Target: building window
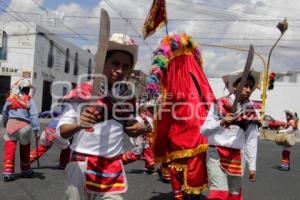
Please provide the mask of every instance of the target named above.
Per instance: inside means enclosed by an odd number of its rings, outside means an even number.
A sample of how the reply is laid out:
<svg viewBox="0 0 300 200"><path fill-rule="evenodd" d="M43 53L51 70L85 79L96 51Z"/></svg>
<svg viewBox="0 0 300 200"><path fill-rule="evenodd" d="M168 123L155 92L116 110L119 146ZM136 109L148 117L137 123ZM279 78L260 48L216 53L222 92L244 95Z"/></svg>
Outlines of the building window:
<svg viewBox="0 0 300 200"><path fill-rule="evenodd" d="M88 80L91 80L92 68L91 58L90 60L89 58L88 65L88 78L87 76Z"/></svg>
<svg viewBox="0 0 300 200"><path fill-rule="evenodd" d="M54 63L53 50L53 42L54 41L50 40L50 47L48 55L48 59L47 66L50 68L52 68Z"/></svg>
<svg viewBox="0 0 300 200"><path fill-rule="evenodd" d="M70 56L69 49L68 47L66 50L65 66L64 71L65 73L69 73L70 69L70 65L69 58L70 57L69 54Z"/></svg>
<svg viewBox="0 0 300 200"><path fill-rule="evenodd" d="M3 31L2 36L2 44L0 48L0 60L6 60L7 58L7 35L5 31Z"/></svg>
<svg viewBox="0 0 300 200"><path fill-rule="evenodd" d="M75 89L77 87L77 83L72 82L71 85L72 85L72 89Z"/></svg>
<svg viewBox="0 0 300 200"><path fill-rule="evenodd" d="M74 68L73 75L78 75L78 52L76 52L75 55Z"/></svg>
<svg viewBox="0 0 300 200"><path fill-rule="evenodd" d="M62 89L62 96L65 96L67 93L67 87L64 86Z"/></svg>

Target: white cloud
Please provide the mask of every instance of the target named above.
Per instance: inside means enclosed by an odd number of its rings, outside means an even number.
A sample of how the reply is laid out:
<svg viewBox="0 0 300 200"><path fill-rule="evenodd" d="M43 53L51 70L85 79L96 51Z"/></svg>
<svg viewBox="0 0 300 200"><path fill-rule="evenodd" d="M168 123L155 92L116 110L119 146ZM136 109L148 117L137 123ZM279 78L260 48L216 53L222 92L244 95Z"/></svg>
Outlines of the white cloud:
<svg viewBox="0 0 300 200"><path fill-rule="evenodd" d="M204 70L209 77L219 77L224 75L231 71L232 71L243 68L245 64L246 55L248 55L244 52L240 52L236 51L234 52L230 52L227 50L221 50L215 51L211 49L207 49L203 51L204 66Z"/></svg>
<svg viewBox="0 0 300 200"><path fill-rule="evenodd" d="M286 16L290 19L289 24L289 29L273 52L271 66L272 70L284 71L288 69L297 69L300 64L298 57L300 45L299 38L299 27L298 14L300 5L300 1L294 0L289 0L289 8L284 0L253 0L247 1L235 0L221 1L217 0L205 1L195 0L191 1L167 0L167 9L169 20L168 28L170 32L186 32L190 34L201 44L214 44L235 46L239 48L247 49L252 42L257 50L266 60L271 47L280 35L279 31L276 27L277 23ZM139 59L137 68L143 69L145 72L149 72L150 64L151 52L157 45L162 36L165 35L165 29L158 30L156 34L149 38L144 42L140 37L143 24L145 18L151 5L152 1L146 0L108 0L95 2L95 6L83 7L76 3L62 3L53 10L50 10L48 15L30 0L11 0L10 7L17 11L41 13L40 17L29 15L21 15L27 19L40 23L55 32L71 32L59 23L58 20L79 33L87 33L83 37L89 39L90 43L82 41L77 43L84 47L95 51L99 26L99 19L95 19L66 17L71 15L90 16L99 16L101 7L106 8L111 17L111 33L116 32L126 33L134 37L139 45ZM210 48L203 45L202 50L205 63L205 70L209 75L220 76L225 73L243 67L245 60L245 53L226 49ZM253 66L262 69L262 65L260 60L255 58ZM127 21L120 19L123 17L135 18ZM43 5L43 0L36 0L39 4ZM179 19L195 19L190 21L177 20ZM2 15L1 19L8 17Z"/></svg>
<svg viewBox="0 0 300 200"><path fill-rule="evenodd" d="M36 4L31 0L11 0L10 5L9 7L14 10L19 11L34 11L38 12L40 11L39 6L37 4L42 5L43 4L43 0L35 0Z"/></svg>

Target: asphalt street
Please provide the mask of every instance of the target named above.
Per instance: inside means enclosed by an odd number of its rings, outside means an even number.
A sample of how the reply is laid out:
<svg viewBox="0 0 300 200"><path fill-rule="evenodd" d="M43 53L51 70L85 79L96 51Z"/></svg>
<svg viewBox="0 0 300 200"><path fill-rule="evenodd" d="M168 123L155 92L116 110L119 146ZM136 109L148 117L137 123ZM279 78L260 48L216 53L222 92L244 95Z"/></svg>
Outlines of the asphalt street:
<svg viewBox="0 0 300 200"><path fill-rule="evenodd" d="M259 148L257 172L257 181L254 183L249 182L246 174L243 181L243 191L245 200L300 200L300 190L299 186L300 178L300 143L297 143L292 149L292 162L291 171L285 172L280 171L275 167L279 164L281 156L281 147L276 145L273 141L259 140ZM58 164L59 154L60 150L54 145L40 160L41 167L37 170L36 163L32 164L35 174L34 178L26 179L18 177L15 181L3 183L2 176L0 180L0 200L59 200L64 199L64 191L65 187L64 174L64 170L59 170L54 167ZM144 162L140 160L126 166L127 177L129 186L129 190L124 196L124 200L172 200L171 186L160 181L158 175L149 175L143 173ZM16 162L16 173L19 173L19 154L17 149ZM3 153L3 140L1 137L0 142L0 150L1 148L0 160L2 163ZM125 148L127 149L132 148L126 139ZM2 136L4 128L0 128ZM32 140L32 149L34 146L34 140Z"/></svg>

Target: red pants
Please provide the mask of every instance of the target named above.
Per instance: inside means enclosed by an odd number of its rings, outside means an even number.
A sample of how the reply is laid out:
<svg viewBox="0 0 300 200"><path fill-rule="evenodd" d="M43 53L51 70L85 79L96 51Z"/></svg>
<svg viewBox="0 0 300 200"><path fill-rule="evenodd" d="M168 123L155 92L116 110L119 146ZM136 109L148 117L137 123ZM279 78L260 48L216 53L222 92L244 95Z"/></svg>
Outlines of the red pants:
<svg viewBox="0 0 300 200"><path fill-rule="evenodd" d="M290 168L290 151L288 150L284 150L283 149L282 154L281 166L285 168Z"/></svg>
<svg viewBox="0 0 300 200"><path fill-rule="evenodd" d="M155 164L155 162L153 152L152 150L149 146L148 148L144 148L143 153L143 155L142 153L145 163L145 168L150 169L154 168Z"/></svg>
<svg viewBox="0 0 300 200"><path fill-rule="evenodd" d="M182 190L183 180L183 171L178 172L176 169L177 168L173 166L170 168L170 172L171 184L172 188L174 197L175 200L183 200L184 196L183 196L184 194Z"/></svg>
<svg viewBox="0 0 300 200"><path fill-rule="evenodd" d="M179 159L175 161L171 164L170 172L171 178L171 184L173 191L174 195L174 199L178 200L182 200L185 192L190 190L192 192L188 192L192 195L199 195L204 191L207 186L207 179L205 159L205 153L204 153L193 157L181 159ZM182 167L179 166L184 166L184 168L178 170L176 166Z"/></svg>
<svg viewBox="0 0 300 200"><path fill-rule="evenodd" d="M128 151L122 154L122 161L124 164L128 164L133 162L139 159L140 157L141 156L134 154L132 151Z"/></svg>
<svg viewBox="0 0 300 200"><path fill-rule="evenodd" d="M240 194L231 194L227 191L215 190L210 190L208 196L207 195L206 200L243 200L242 194L240 191Z"/></svg>
<svg viewBox="0 0 300 200"><path fill-rule="evenodd" d="M30 154L30 160L31 164L33 162L42 156L49 150L51 146L39 145L37 149L36 148L31 151ZM38 148L38 152L37 150Z"/></svg>
<svg viewBox="0 0 300 200"><path fill-rule="evenodd" d="M171 180L170 169L170 168L167 163L162 163L160 167L161 175L161 177L160 177L163 181L167 182Z"/></svg>
<svg viewBox="0 0 300 200"><path fill-rule="evenodd" d="M17 142L12 140L7 140L4 145L4 149L3 168L3 174L13 174L14 172L15 162L15 158L16 146ZM26 145L24 145L20 144L20 168L22 171L26 171L30 169L30 143Z"/></svg>
<svg viewBox="0 0 300 200"><path fill-rule="evenodd" d="M51 146L46 146L41 144L41 145L38 146L38 155L36 148L31 151L30 154L30 161L31 163L35 161L42 156L49 150ZM70 148L68 147L65 149L61 150L60 157L60 161L59 165L62 166L66 166L68 164L70 156Z"/></svg>
<svg viewBox="0 0 300 200"><path fill-rule="evenodd" d="M148 148L144 148L142 153L145 163L145 168L150 169L154 168L155 163L154 158L154 156L151 148L149 146ZM126 151L128 152L123 153L122 158L122 160L124 164L128 164L133 162L139 159L140 157L140 155L138 155L131 151Z"/></svg>

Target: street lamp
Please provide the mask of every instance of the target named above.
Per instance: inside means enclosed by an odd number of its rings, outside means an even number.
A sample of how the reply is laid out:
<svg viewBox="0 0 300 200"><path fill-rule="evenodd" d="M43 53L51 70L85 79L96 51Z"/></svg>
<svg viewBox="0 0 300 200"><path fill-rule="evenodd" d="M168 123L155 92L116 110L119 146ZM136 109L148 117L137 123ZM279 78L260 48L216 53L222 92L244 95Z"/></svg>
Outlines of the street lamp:
<svg viewBox="0 0 300 200"><path fill-rule="evenodd" d="M233 46L218 45L214 45L210 44L201 43L201 46L214 47L228 49L239 51L248 52L249 49L240 48ZM259 58L262 62L264 67L266 67L266 63L264 58L261 54L256 51L254 51L254 54L259 57Z"/></svg>
<svg viewBox="0 0 300 200"><path fill-rule="evenodd" d="M263 122L264 115L265 111L266 95L267 87L268 83L268 79L269 69L271 55L273 50L288 28L288 24L287 19L286 17L281 23L280 21L277 25L277 28L280 30L281 34L280 36L274 44L270 50L268 58L267 64L264 68L264 72L263 87L262 99L261 116L261 122Z"/></svg>

